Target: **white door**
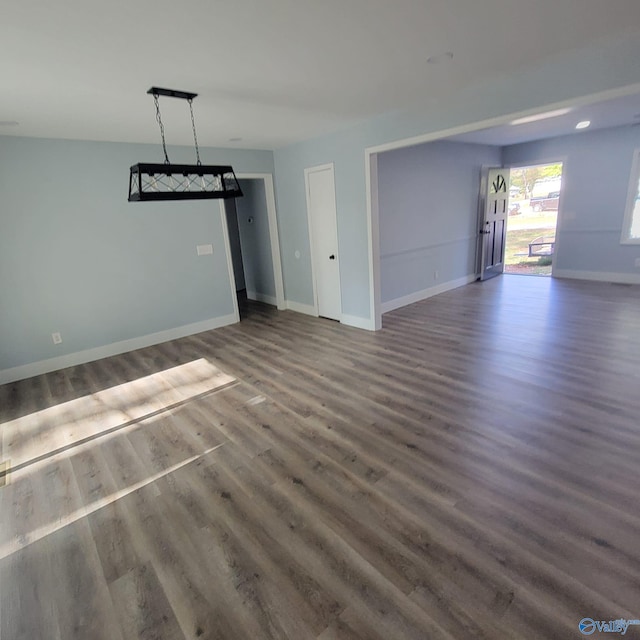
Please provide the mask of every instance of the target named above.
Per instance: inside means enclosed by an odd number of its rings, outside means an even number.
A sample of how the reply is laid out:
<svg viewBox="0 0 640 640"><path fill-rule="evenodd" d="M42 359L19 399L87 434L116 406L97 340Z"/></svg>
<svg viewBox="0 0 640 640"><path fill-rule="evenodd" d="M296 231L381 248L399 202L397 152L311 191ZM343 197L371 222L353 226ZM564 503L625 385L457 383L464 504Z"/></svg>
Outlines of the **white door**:
<svg viewBox="0 0 640 640"><path fill-rule="evenodd" d="M484 209L480 232L481 252L481 280L485 280L503 273L504 266L508 211L510 175L510 170L501 168L489 169L486 184L486 191L484 195Z"/></svg>
<svg viewBox="0 0 640 640"><path fill-rule="evenodd" d="M341 306L340 278L337 233L334 169L333 164L305 169L305 175L310 236L312 267L317 308L320 316L340 320L342 315Z"/></svg>

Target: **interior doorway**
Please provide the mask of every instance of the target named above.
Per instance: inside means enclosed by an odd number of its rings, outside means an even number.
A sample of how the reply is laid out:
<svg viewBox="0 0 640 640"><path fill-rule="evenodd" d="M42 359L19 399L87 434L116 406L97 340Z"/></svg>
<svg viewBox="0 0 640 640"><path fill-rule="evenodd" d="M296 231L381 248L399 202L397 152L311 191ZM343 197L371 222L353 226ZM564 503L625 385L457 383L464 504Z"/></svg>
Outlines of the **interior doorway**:
<svg viewBox="0 0 640 640"><path fill-rule="evenodd" d="M284 294L273 188L271 176L262 175L247 177L239 173L238 177L243 194L242 198L226 200L224 208L224 215L228 234L229 264L232 276L231 280L235 293L239 320L248 316L251 301L264 303L281 309L285 308Z"/></svg>
<svg viewBox="0 0 640 640"><path fill-rule="evenodd" d="M511 167L510 176L508 216L506 239L504 273L522 275L551 276L556 246L556 229L561 199L563 162L557 162L540 165Z"/></svg>

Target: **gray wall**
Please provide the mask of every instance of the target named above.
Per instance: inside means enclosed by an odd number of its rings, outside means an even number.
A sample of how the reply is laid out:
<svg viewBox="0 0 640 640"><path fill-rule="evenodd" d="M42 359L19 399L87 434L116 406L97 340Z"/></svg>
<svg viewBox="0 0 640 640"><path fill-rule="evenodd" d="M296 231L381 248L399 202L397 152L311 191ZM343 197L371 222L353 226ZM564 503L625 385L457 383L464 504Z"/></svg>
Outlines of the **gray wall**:
<svg viewBox="0 0 640 640"><path fill-rule="evenodd" d="M506 165L536 164L556 160L565 160L557 235L557 254L555 260L554 274L561 275L565 272L578 272L606 274L621 274L623 279L640 281L640 270L634 264L640 253L640 245L621 245L621 233L628 191L634 150L640 147L640 127L633 126L585 132L547 140L505 147L503 151L503 160Z"/></svg>
<svg viewBox="0 0 640 640"><path fill-rule="evenodd" d="M244 275L248 297L275 304L276 295L266 201L266 194L263 180L248 179L239 181L244 195L236 200L236 206L244 269Z"/></svg>
<svg viewBox="0 0 640 640"><path fill-rule="evenodd" d="M381 267L381 298L383 303L474 274L477 237L477 218L480 177L482 166L499 166L501 161L501 147L450 142L442 141L387 152L378 155L378 179Z"/></svg>
<svg viewBox="0 0 640 640"><path fill-rule="evenodd" d="M234 313L218 202L210 200L155 203L127 203L128 169L135 162L159 160L161 153L158 146L0 137L0 370L7 369L213 319ZM202 159L205 164L233 164L236 171L273 173L272 152L202 149ZM193 162L193 149L175 148L168 150L173 162ZM197 257L196 244L213 244L213 255ZM51 332L60 331L64 342L54 347Z"/></svg>

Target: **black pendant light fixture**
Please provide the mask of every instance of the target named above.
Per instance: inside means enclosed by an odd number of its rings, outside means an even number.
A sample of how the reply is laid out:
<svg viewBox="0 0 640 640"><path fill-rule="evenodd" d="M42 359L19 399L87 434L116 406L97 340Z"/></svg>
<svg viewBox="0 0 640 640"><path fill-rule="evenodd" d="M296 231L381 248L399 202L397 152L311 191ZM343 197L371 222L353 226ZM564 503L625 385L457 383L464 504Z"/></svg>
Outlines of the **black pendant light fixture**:
<svg viewBox="0 0 640 640"><path fill-rule="evenodd" d="M153 87L146 93L153 95L156 109L156 117L160 130L165 160L164 163L139 163L130 167L129 193L128 202L146 201L164 201L206 199L223 199L239 197L243 195L232 167L216 165L201 165L192 102L198 94ZM197 164L193 165L181 164L171 164L168 157L159 105L159 95L187 100L189 105L193 130Z"/></svg>

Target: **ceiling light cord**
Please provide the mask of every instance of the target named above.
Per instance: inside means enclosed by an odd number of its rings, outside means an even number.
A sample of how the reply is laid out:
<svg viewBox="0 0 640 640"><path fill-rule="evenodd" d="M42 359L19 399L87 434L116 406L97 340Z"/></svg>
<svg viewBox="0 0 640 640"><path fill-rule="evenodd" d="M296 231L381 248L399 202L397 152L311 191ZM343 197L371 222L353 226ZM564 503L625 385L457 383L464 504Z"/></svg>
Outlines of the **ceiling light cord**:
<svg viewBox="0 0 640 640"><path fill-rule="evenodd" d="M189 106L190 110L192 125L194 140L196 155L197 161L197 165L201 165L201 162L199 153L199 149L196 131L194 116L193 108L192 104L193 100L192 99L188 99Z"/></svg>
<svg viewBox="0 0 640 640"><path fill-rule="evenodd" d="M164 128L161 118L161 115L159 105L159 97L157 93L153 94L156 110L156 119L159 125L161 136L165 160L165 164L170 164L167 152L165 139Z"/></svg>

